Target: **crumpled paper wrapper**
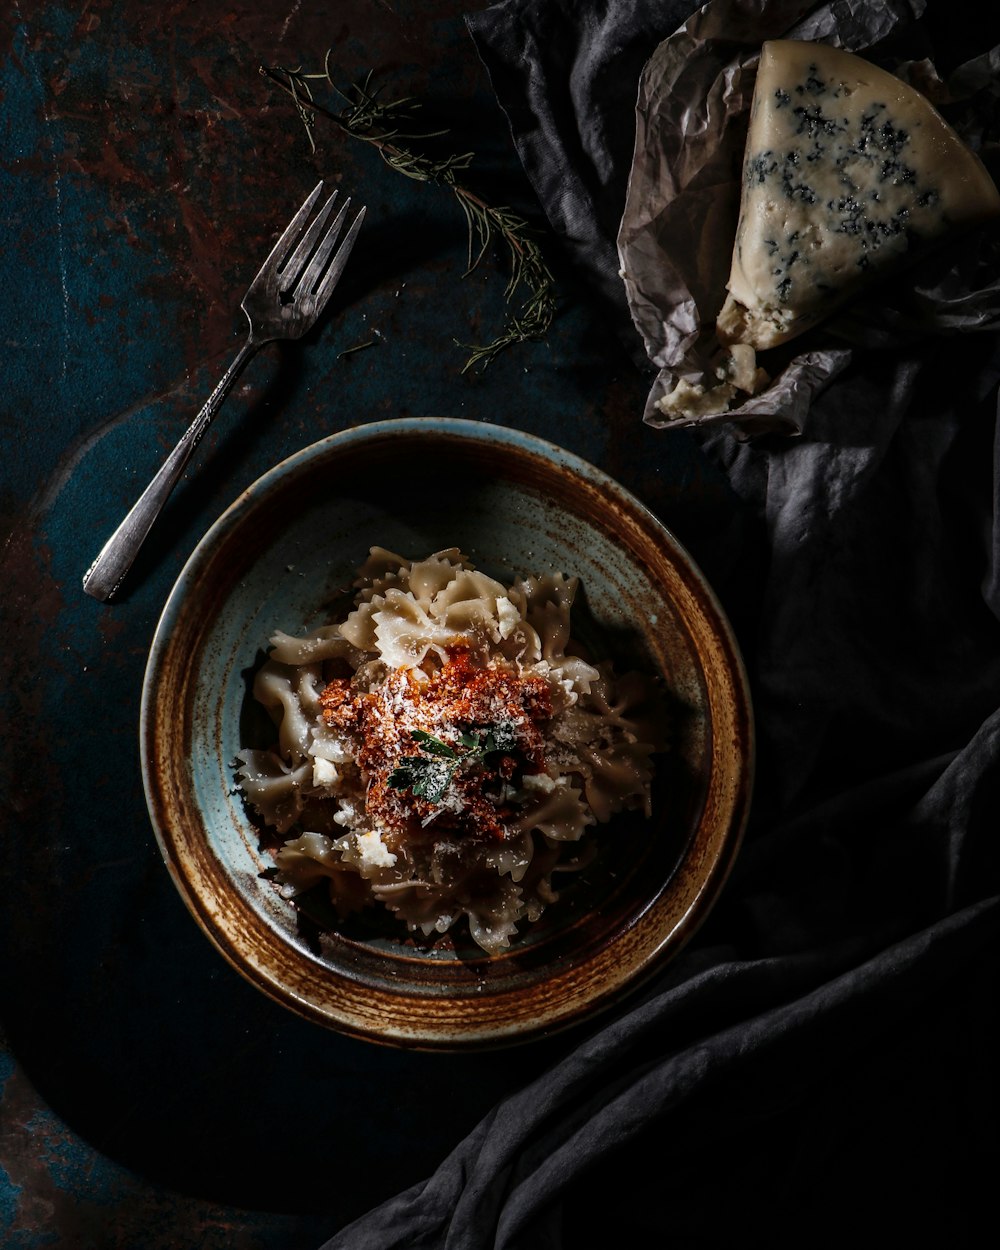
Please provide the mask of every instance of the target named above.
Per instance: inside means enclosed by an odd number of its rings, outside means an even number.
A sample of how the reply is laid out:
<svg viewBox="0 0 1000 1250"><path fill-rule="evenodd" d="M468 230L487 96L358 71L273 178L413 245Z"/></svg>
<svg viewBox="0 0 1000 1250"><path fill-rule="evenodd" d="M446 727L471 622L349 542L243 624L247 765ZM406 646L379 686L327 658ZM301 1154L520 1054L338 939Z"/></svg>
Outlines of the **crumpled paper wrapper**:
<svg viewBox="0 0 1000 1250"><path fill-rule="evenodd" d="M801 0L713 0L658 47L644 68L638 91L635 151L617 245L630 312L650 360L659 370L645 404L644 422L669 429L735 422L742 436L766 432L802 433L813 401L849 364L855 349L898 346L930 333L988 329L1000 325L1000 240L990 226L921 261L904 280L872 292L797 340L758 356L772 380L766 389L725 413L677 419L664 416L655 404L683 378L699 380L714 349L714 320L724 301L739 207L742 163L760 46L767 39L794 38L835 44L880 63L927 95L975 151L986 160L1000 115L1000 48L986 52L957 69L946 84L937 76L918 25L925 0L874 5L852 0L817 5Z"/></svg>

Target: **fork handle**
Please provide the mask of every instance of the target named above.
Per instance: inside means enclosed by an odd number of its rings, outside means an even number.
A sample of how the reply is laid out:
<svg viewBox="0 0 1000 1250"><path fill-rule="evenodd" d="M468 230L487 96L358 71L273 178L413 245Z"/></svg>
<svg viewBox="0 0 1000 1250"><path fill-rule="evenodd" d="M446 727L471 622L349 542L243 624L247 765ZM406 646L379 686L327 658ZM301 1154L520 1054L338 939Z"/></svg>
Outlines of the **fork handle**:
<svg viewBox="0 0 1000 1250"><path fill-rule="evenodd" d="M243 345L200 411L130 511L106 543L83 579L83 589L94 598L105 601L113 596L131 567L152 526L184 470L193 451L240 373L261 344L251 335Z"/></svg>

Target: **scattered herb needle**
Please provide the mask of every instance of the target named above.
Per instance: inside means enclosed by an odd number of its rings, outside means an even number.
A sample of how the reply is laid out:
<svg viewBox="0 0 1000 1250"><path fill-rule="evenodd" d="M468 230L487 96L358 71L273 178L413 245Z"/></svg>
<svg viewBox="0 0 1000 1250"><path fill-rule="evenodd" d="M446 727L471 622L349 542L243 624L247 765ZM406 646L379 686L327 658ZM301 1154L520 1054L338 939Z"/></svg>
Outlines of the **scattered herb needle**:
<svg viewBox="0 0 1000 1250"><path fill-rule="evenodd" d="M346 357L374 346L377 340L373 337L364 341L348 347L342 350L338 354L339 357Z"/></svg>
<svg viewBox="0 0 1000 1250"><path fill-rule="evenodd" d="M409 789L416 797L423 797L432 803L439 803L459 768L484 761L488 755L513 753L517 748L513 725L504 721L490 729L465 732L458 735L463 751L453 747L425 731L414 730L411 735L424 754L403 756L388 778L388 785L395 789Z"/></svg>
<svg viewBox="0 0 1000 1250"><path fill-rule="evenodd" d="M500 238L506 246L512 271L504 294L508 304L523 290L519 308L508 316L504 330L491 342L481 346L462 344L470 354L462 372L478 364L485 368L504 348L543 337L553 321L556 303L553 278L526 221L506 207L494 207L460 183L457 175L470 167L474 154L469 152L434 159L412 149L410 142L442 137L446 130L424 131L412 128L419 103L408 97L387 101L380 99L379 90L371 88L371 71L362 83L339 88L332 77L328 50L321 73L261 65L260 72L290 95L307 134L311 149L316 150L314 132L317 115L326 118L347 134L374 146L388 166L412 179L444 185L454 194L466 218L469 242L466 275L475 270L495 239ZM311 83L320 81L333 90L345 103L340 111L325 107L315 100Z"/></svg>

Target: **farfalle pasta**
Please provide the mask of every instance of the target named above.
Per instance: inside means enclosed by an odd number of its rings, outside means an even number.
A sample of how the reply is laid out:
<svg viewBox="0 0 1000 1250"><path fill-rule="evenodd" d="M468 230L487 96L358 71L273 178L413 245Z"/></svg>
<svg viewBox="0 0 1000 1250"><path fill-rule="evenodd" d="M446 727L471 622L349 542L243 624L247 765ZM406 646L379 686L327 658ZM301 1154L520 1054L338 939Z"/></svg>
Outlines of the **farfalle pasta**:
<svg viewBox="0 0 1000 1250"><path fill-rule="evenodd" d="M276 887L290 900L323 886L340 916L380 903L415 933L431 936L465 923L473 940L490 955L506 949L522 921L534 922L557 897L552 874L579 867L588 830L628 807L650 812L651 754L661 746L647 683L634 674L615 676L609 663L593 664L574 652L569 621L578 581L558 573L503 584L476 569L456 548L412 561L376 546L357 576L354 609L342 620L300 638L277 632L252 690L277 727L273 748L240 752L236 777L248 801L282 842L274 853Z"/></svg>

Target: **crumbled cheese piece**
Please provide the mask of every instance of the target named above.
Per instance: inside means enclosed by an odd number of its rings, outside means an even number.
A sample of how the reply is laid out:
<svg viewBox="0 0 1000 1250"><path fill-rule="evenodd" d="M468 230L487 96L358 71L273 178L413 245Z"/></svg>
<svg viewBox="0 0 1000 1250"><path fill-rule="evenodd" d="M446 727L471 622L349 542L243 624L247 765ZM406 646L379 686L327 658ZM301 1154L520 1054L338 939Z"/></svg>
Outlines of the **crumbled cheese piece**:
<svg viewBox="0 0 1000 1250"><path fill-rule="evenodd" d="M716 369L716 376L722 381L730 380L735 389L750 393L759 388L761 371L756 366L756 353L751 345L736 342L722 358Z"/></svg>
<svg viewBox="0 0 1000 1250"><path fill-rule="evenodd" d="M757 394L767 386L770 379L766 371L757 366L755 348L743 343L735 343L715 360L711 368L711 381L703 374L703 381L697 382L681 378L672 390L654 402L660 412L673 419L690 418L727 413L748 395Z"/></svg>
<svg viewBox="0 0 1000 1250"><path fill-rule="evenodd" d="M506 597L497 597L496 605L499 633L501 640L506 640L521 621L519 609Z"/></svg>
<svg viewBox="0 0 1000 1250"><path fill-rule="evenodd" d="M396 855L389 851L382 841L377 830L357 834L357 847L362 867L368 868L383 867L392 867L396 862Z"/></svg>
<svg viewBox="0 0 1000 1250"><path fill-rule="evenodd" d="M527 774L522 777L521 782L523 789L527 791L534 791L542 793L550 793L556 788L556 781L546 773L540 773L536 774Z"/></svg>
<svg viewBox="0 0 1000 1250"><path fill-rule="evenodd" d="M326 759L320 758L314 758L313 769L313 785L317 788L325 788L335 786L339 778L339 773L334 763Z"/></svg>
<svg viewBox="0 0 1000 1250"><path fill-rule="evenodd" d="M334 822L343 827L351 829L363 826L365 817L363 812L358 809L355 804L341 795L338 809L333 815Z"/></svg>
<svg viewBox="0 0 1000 1250"><path fill-rule="evenodd" d="M919 92L885 71L852 54L820 43L780 39L762 45L744 161L741 206L726 300L717 322L718 341L767 349L802 333L863 287L962 227L1000 214L1000 195L982 163Z"/></svg>
<svg viewBox="0 0 1000 1250"><path fill-rule="evenodd" d="M663 415L674 419L691 418L725 413L730 410L732 400L735 395L735 388L731 385L713 387L681 378L670 392L655 401L655 406Z"/></svg>
<svg viewBox="0 0 1000 1250"><path fill-rule="evenodd" d="M557 697L560 706L569 706L577 702L578 696L574 686L573 673L567 673L547 660L540 660L525 670L542 677L549 682L553 695Z"/></svg>

